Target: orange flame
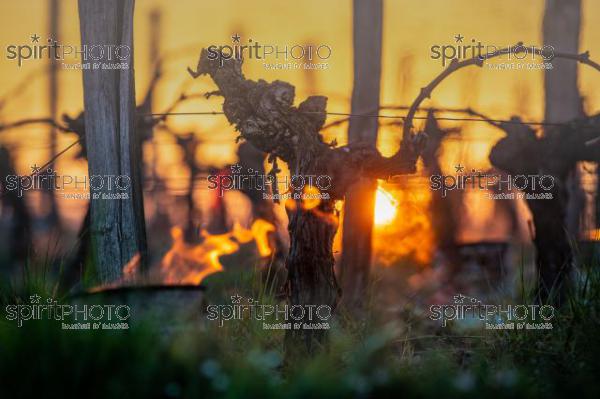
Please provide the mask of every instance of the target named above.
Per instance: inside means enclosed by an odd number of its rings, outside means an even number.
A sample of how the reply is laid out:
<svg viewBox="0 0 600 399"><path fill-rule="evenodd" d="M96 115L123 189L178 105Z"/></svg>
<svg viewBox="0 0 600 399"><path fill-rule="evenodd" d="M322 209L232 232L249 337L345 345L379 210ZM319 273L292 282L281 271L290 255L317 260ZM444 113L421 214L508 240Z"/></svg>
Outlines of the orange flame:
<svg viewBox="0 0 600 399"><path fill-rule="evenodd" d="M200 233L205 239L203 243L198 245L191 245L186 243L183 238L184 234L182 229L174 226L171 230L171 236L173 240L172 246L162 259L161 264L161 274L165 283L170 284L199 284L206 276L223 270L223 267L219 261L219 256L227 254L231 254L235 252L239 249L239 244L231 240L231 234L211 235L204 231Z"/></svg>
<svg viewBox="0 0 600 399"><path fill-rule="evenodd" d="M250 229L246 229L235 223L231 232L213 235L204 230L200 233L204 240L201 244L193 245L184 241L182 228L173 227L171 233L173 244L162 260L160 266L160 272L163 282L169 284L199 284L205 277L224 270L219 258L224 255L230 255L240 250L240 244L245 244L255 240L260 257L270 256L273 250L270 244L270 233L275 231L275 225L258 218L252 225Z"/></svg>
<svg viewBox="0 0 600 399"><path fill-rule="evenodd" d="M320 194L321 196L320 190L313 186L309 185L304 188L302 198L302 205L305 210L315 209L320 205L321 201Z"/></svg>
<svg viewBox="0 0 600 399"><path fill-rule="evenodd" d="M255 240L260 257L270 257L273 251L269 238L271 233L275 233L275 226L272 224L262 219L258 219L251 225L251 233Z"/></svg>
<svg viewBox="0 0 600 399"><path fill-rule="evenodd" d="M584 232L584 239L588 241L600 241L600 228L598 229L591 229Z"/></svg>

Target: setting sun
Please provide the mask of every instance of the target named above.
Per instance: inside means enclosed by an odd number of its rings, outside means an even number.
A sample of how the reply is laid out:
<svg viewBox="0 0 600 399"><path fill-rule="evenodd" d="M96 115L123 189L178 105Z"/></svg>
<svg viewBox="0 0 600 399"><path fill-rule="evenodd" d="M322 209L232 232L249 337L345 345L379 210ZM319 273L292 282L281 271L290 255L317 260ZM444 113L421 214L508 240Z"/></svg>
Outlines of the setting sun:
<svg viewBox="0 0 600 399"><path fill-rule="evenodd" d="M394 219L397 213L397 209L398 203L389 192L378 186L376 193L375 202L375 216L374 220L376 225L381 225L379 226L390 224Z"/></svg>

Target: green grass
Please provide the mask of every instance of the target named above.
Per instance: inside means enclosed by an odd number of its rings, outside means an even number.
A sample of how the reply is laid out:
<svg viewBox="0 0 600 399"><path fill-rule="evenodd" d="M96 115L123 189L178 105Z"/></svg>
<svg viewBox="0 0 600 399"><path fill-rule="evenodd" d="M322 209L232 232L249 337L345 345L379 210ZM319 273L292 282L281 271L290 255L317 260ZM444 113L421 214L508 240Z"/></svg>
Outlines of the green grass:
<svg viewBox="0 0 600 399"><path fill-rule="evenodd" d="M20 300L26 303L30 294L62 297L49 273L35 272L30 268L24 277L2 288L2 316L0 320L0 397L69 397L73 395L104 398L137 397L299 398L314 397L345 398L349 397L490 398L518 397L545 398L572 396L600 398L600 385L597 380L600 375L600 280L597 270L587 270L571 293L569 303L557 311L553 330L495 331L478 330L465 333L451 327L440 329L410 307L393 319L378 308L376 301L370 301L361 321L341 311L332 324L329 345L311 358L284 359L283 331L263 331L260 322L248 320L226 322L223 328L211 322L202 329L187 329L168 335L162 333L151 323L140 323L125 331L64 331L56 321L28 321L20 328L4 317L5 305ZM272 288L264 286L261 273L252 270L212 275L207 280L209 303L226 303L231 293L259 299L263 303L274 301Z"/></svg>

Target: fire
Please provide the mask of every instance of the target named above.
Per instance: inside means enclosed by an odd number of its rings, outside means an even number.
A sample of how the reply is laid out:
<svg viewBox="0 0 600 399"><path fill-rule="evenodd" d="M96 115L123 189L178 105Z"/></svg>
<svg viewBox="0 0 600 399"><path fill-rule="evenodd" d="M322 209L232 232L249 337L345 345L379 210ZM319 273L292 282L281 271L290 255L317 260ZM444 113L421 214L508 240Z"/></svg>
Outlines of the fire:
<svg viewBox="0 0 600 399"><path fill-rule="evenodd" d="M378 187L376 191L375 202L375 212L374 221L376 225L382 226L390 224L395 218L397 214L397 210L398 202L392 195L381 187Z"/></svg>
<svg viewBox="0 0 600 399"><path fill-rule="evenodd" d="M173 240L172 246L162 259L160 269L163 282L167 284L199 284L206 276L223 270L223 266L219 261L220 256L235 253L239 248L239 244L232 240L233 234L229 233L218 235L212 235L203 230L201 234L204 238L204 242L198 245L192 245L185 242L183 231L180 227L173 227L171 230L171 236Z"/></svg>
<svg viewBox="0 0 600 399"><path fill-rule="evenodd" d="M185 242L182 229L178 227L172 228L171 233L173 244L162 260L160 266L160 273L162 282L168 284L199 284L205 277L224 270L219 258L224 255L230 255L240 250L240 244L245 244L255 240L258 252L261 257L269 257L273 250L270 243L270 233L275 232L275 225L258 218L252 225L250 229L246 229L236 223L230 232L222 234L211 234L204 230L200 233L204 240L201 244L194 245Z"/></svg>
<svg viewBox="0 0 600 399"><path fill-rule="evenodd" d="M274 225L262 219L258 219L251 225L251 232L255 240L256 244L260 257L270 257L273 251L269 238L271 233L274 233L276 229Z"/></svg>
<svg viewBox="0 0 600 399"><path fill-rule="evenodd" d="M313 186L306 186L303 191L303 195L302 204L304 209L308 210L317 208L320 204L321 200L320 199L320 193L319 189Z"/></svg>
<svg viewBox="0 0 600 399"><path fill-rule="evenodd" d="M584 235L584 239L588 241L600 241L600 228L596 229L592 229L585 231Z"/></svg>
<svg viewBox="0 0 600 399"><path fill-rule="evenodd" d="M313 186L307 185L303 190L300 199L299 203L301 208L306 211L313 211L318 213L317 207L321 204L321 193L319 189ZM285 206L288 211L295 211L297 207L297 200L291 197L285 201Z"/></svg>

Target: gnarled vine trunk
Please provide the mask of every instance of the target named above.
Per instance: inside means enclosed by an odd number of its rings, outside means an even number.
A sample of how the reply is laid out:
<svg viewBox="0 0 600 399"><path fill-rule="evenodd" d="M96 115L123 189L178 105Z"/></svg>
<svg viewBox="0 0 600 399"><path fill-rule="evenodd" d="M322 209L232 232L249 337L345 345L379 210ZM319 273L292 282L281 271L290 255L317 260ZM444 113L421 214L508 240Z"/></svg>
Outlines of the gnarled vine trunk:
<svg viewBox="0 0 600 399"><path fill-rule="evenodd" d="M318 213L297 208L289 212L290 251L286 262L288 273L288 281L290 293L290 303L294 305L313 306L328 305L332 313L335 308L340 294L334 271L333 240L338 228L337 218L330 203L324 203L320 208ZM323 340L326 330L322 329L293 329L287 331L286 339L287 349L313 352L317 344ZM322 321L318 318L309 319L308 315L301 323L318 323ZM300 341L304 345L297 345Z"/></svg>
<svg viewBox="0 0 600 399"><path fill-rule="evenodd" d="M342 147L335 147L334 143L325 143L319 132L326 119L326 96L310 96L296 107L294 103L294 87L285 82L252 81L245 78L241 70L242 60L231 59L221 65L218 60L209 59L207 50L201 52L196 71L188 69L193 78L208 73L218 87L219 91L211 94L224 96L223 112L240 133L240 138L247 140L258 149L269 154L275 171L277 158L287 162L291 175L306 180L311 176L327 176L330 184L316 188L320 189L321 199L318 205L310 208L297 199L288 211L289 217L290 248L286 263L288 270L288 292L290 311L298 316L294 309L304 308L305 314L298 319L290 317L290 322L300 324L301 328L289 330L286 335L286 352L312 353L326 337L326 330L316 330L303 327L304 322L319 323L324 321L314 314L310 317L310 307L328 306L332 313L337 304L340 293L334 272L333 241L338 225L338 215L335 209L335 201L343 199L350 185L361 177L372 178L385 178L395 174L412 173L423 144L422 136L416 135L404 140L398 153L389 158L383 157L374 146L361 142ZM302 188L294 187L294 195L302 194Z"/></svg>
<svg viewBox="0 0 600 399"><path fill-rule="evenodd" d="M539 274L537 296L540 301L550 300L557 304L563 303L567 289L567 276L573 261L573 252L565 222L568 200L567 177L577 161L594 161L600 158L599 148L586 144L600 135L600 115L578 119L563 126L554 128L552 132L540 138L528 126L515 123L502 123L498 126L506 132L506 136L497 142L490 154L490 160L493 165L510 173L514 178L519 175L530 176L537 176L546 180L544 187L528 185L524 190L528 196L527 203L533 215L534 232L534 242L536 249L536 263Z"/></svg>

